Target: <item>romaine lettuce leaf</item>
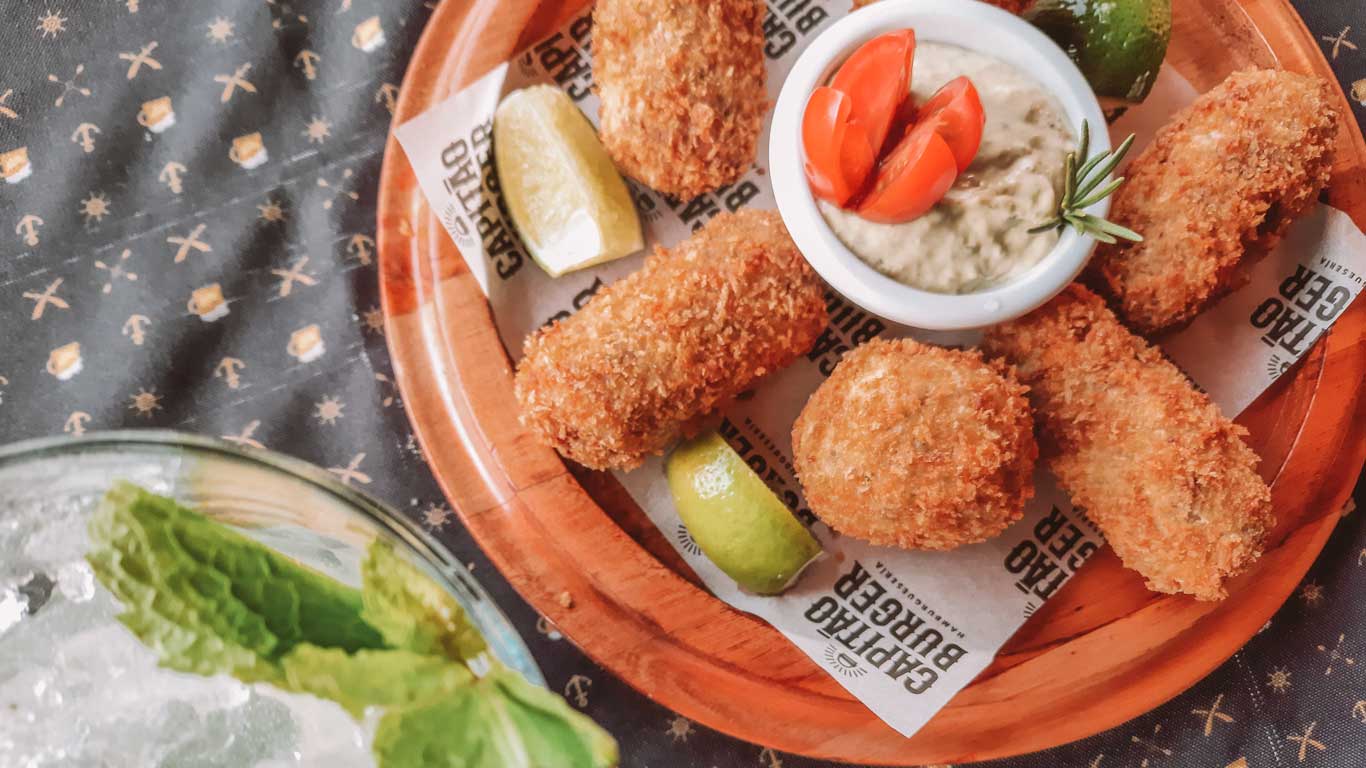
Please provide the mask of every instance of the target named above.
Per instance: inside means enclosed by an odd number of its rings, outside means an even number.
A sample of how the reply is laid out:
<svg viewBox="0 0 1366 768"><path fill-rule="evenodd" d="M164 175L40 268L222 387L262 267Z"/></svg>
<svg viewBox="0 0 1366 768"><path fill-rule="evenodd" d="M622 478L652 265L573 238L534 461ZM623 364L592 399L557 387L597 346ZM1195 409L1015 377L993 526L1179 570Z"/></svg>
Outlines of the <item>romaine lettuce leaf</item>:
<svg viewBox="0 0 1366 768"><path fill-rule="evenodd" d="M285 689L308 693L337 702L359 720L368 706L399 707L441 698L474 681L473 676L465 666L438 656L422 655L403 650L362 650L350 655L339 649L330 649L304 644L296 647L281 659Z"/></svg>
<svg viewBox="0 0 1366 768"><path fill-rule="evenodd" d="M370 546L362 567L362 618L380 631L391 646L419 653L443 655L454 660L470 660L486 650L486 643L458 601L415 566L398 555L387 542L376 540Z"/></svg>
<svg viewBox="0 0 1366 768"><path fill-rule="evenodd" d="M177 503L123 482L111 489L89 525L92 547L86 555L101 583L124 604L120 620L159 655L163 666L204 675L228 673L246 682L263 682L336 701L359 719L368 706L385 707L372 747L381 767L456 766L463 768L599 768L616 764L617 747L610 735L554 694L534 686L493 660L490 672L477 680L465 662L485 652L486 644L457 600L382 541L373 543L362 566L362 591L349 588Z"/></svg>
<svg viewBox="0 0 1366 768"><path fill-rule="evenodd" d="M532 685L514 671L496 666L488 675L446 697L413 706L390 709L380 721L372 747L380 765L389 768L610 768L618 763L617 743L588 717L572 709L563 699L548 691Z"/></svg>

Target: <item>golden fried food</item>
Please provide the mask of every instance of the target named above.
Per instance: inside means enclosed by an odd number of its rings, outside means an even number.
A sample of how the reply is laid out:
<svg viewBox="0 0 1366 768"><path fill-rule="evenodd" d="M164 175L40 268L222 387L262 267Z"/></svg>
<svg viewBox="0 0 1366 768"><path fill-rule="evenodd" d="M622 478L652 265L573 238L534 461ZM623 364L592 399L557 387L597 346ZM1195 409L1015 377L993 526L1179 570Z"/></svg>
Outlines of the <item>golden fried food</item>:
<svg viewBox="0 0 1366 768"><path fill-rule="evenodd" d="M688 240L671 249L657 249L640 270L602 290L579 313L528 336L514 383L523 424L567 457L589 468L632 468L648 455L661 453L692 419L708 413L751 386L761 376L788 364L809 350L827 321L823 286L799 253L776 212L747 210L718 216Z"/></svg>
<svg viewBox="0 0 1366 768"><path fill-rule="evenodd" d="M1024 13L1032 8L1036 4L1037 0L983 0L988 3L1004 9L1018 15ZM878 2L880 0L853 0L853 9L856 10L862 7Z"/></svg>
<svg viewBox="0 0 1366 768"><path fill-rule="evenodd" d="M1101 530L1124 564L1142 574L1151 589L1214 601L1226 597L1225 580L1246 570L1261 554L1268 533L1274 524L1269 490L1255 469L1259 459L1243 441L1246 431L1230 421L1157 350L1125 328L1099 297L1075 283L1046 305L1023 318L988 331L983 350L1011 361L1030 390L1044 461L1074 501Z"/></svg>
<svg viewBox="0 0 1366 768"><path fill-rule="evenodd" d="M809 399L792 430L795 469L812 512L838 531L879 544L915 549L945 550L994 537L1022 516L1024 503L1033 496L1032 473L1038 453L1024 388L1005 364L984 361L978 352L944 349L906 339L871 341L846 354L827 381Z"/></svg>
<svg viewBox="0 0 1366 768"><path fill-rule="evenodd" d="M593 12L593 68L600 98L600 130L603 143L621 171L664 193L686 200L737 180L754 162L759 134L767 107L762 23L765 10L763 0L599 0Z"/></svg>
<svg viewBox="0 0 1366 768"><path fill-rule="evenodd" d="M1125 172L1128 180L1117 194L1109 218L1142 234L1144 242L1101 246L1092 265L1093 281L1112 297L1125 320L1142 333L1153 333L1187 322L1216 299L1245 283L1247 268L1279 241L1292 221L1312 205L1329 179L1338 117L1329 85L1320 78L1273 70L1236 72L1177 115Z"/></svg>

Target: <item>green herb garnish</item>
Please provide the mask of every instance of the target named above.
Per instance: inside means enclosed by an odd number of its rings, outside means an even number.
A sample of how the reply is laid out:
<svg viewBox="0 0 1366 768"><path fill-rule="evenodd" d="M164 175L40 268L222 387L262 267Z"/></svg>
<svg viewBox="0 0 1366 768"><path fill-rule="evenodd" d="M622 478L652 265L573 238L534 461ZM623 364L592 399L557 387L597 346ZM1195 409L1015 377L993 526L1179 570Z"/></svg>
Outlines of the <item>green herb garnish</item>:
<svg viewBox="0 0 1366 768"><path fill-rule="evenodd" d="M1054 218L1027 231L1032 234L1053 230L1060 231L1070 226L1082 236L1090 236L1101 243L1114 244L1119 239L1142 242L1142 236L1130 229L1089 213L1084 210L1114 193L1125 180L1123 176L1101 185L1122 161L1136 138L1132 133L1114 150L1088 157L1090 137L1088 122L1083 120L1078 150L1066 156L1064 170L1064 187Z"/></svg>
<svg viewBox="0 0 1366 768"><path fill-rule="evenodd" d="M92 547L86 556L100 582L124 604L119 620L159 655L162 666L199 675L230 674L245 682L262 682L335 701L359 719L368 707L383 707L372 750L381 768L456 766L463 768L606 768L618 762L618 747L610 735L555 694L535 686L485 653L486 645L459 603L381 540L373 542L362 565L362 588L350 588L194 511L126 482L111 488L89 525Z"/></svg>

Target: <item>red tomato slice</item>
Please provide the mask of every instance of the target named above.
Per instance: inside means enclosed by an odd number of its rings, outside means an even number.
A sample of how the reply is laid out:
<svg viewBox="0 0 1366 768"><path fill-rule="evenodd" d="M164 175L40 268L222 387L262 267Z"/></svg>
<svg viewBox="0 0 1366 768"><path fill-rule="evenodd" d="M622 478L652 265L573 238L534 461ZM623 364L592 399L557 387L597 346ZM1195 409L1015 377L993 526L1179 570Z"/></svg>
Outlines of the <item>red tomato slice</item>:
<svg viewBox="0 0 1366 768"><path fill-rule="evenodd" d="M811 95L803 115L802 138L806 157L804 168L813 193L818 197L842 206L865 183L875 163L875 157L863 126L850 123L851 101L848 95L829 87L818 87Z"/></svg>
<svg viewBox="0 0 1366 768"><path fill-rule="evenodd" d="M918 109L912 94L901 105L895 113L884 148L884 154L889 153L910 130L917 123L917 113Z"/></svg>
<svg viewBox="0 0 1366 768"><path fill-rule="evenodd" d="M883 34L861 45L841 66L829 86L848 95L852 98L850 122L864 126L870 145L876 152L884 150L891 124L899 106L908 98L915 47L915 35L913 30L905 29Z"/></svg>
<svg viewBox="0 0 1366 768"><path fill-rule="evenodd" d="M931 127L922 123L913 128L881 163L871 187L856 209L859 215L871 221L883 223L903 223L922 215L937 203L953 184L957 176L957 168L953 151L943 137Z"/></svg>
<svg viewBox="0 0 1366 768"><path fill-rule="evenodd" d="M953 152L958 171L962 172L970 165L980 146L985 120L985 114L978 94L972 82L966 77L958 77L943 86L918 109L918 124L929 124L943 137Z"/></svg>
<svg viewBox="0 0 1366 768"><path fill-rule="evenodd" d="M870 178L877 161L875 152L864 126L858 123L851 122L847 128L841 148L841 165L845 181L849 186L849 195L837 204L843 206L863 189Z"/></svg>
<svg viewBox="0 0 1366 768"><path fill-rule="evenodd" d="M802 138L805 155L804 169L813 192L817 197L842 205L853 192L845 180L841 163L842 147L850 110L850 100L845 94L828 87L817 87L809 98L803 115Z"/></svg>

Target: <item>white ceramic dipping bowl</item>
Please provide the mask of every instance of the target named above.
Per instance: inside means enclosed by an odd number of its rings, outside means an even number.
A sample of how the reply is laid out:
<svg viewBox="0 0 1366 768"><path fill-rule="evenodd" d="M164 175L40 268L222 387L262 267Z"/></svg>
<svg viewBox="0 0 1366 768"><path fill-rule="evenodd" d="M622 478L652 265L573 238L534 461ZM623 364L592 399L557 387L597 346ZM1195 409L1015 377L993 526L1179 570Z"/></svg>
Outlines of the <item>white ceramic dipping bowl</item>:
<svg viewBox="0 0 1366 768"><path fill-rule="evenodd" d="M812 90L828 81L839 65L861 44L882 33L912 27L918 40L952 44L990 55L1011 65L1032 78L1053 95L1077 137L1085 120L1091 127L1091 154L1111 149L1102 109L1084 76L1061 49L1034 26L1012 14L985 3L956 0L886 0L853 12L817 37L801 55L783 84L773 116L769 155L769 166L779 212L801 252L814 268L836 291L870 312L905 325L932 330L959 330L985 327L1010 320L1032 310L1058 293L1081 271L1095 246L1094 240L1066 229L1053 250L1029 270L1000 284L974 293L948 294L919 290L882 274L858 258L837 237L822 217L805 175L801 128L804 109ZM1085 210L1101 218L1108 214L1110 202L1108 197Z"/></svg>

